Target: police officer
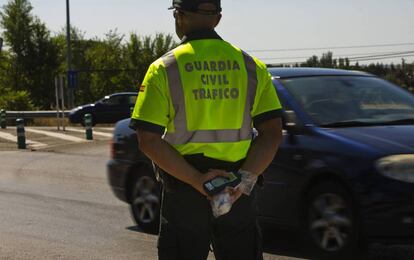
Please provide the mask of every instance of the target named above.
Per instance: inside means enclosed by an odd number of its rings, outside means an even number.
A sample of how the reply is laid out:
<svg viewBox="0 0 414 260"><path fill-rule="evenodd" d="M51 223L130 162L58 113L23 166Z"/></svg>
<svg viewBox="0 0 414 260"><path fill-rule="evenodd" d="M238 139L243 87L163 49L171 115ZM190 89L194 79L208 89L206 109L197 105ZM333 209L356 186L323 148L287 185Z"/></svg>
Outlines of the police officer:
<svg viewBox="0 0 414 260"><path fill-rule="evenodd" d="M163 193L158 248L159 259L178 260L189 259L194 260L207 258L211 244L217 259L262 259L261 236L256 217L256 198L254 186L256 179L267 167L274 157L281 139L281 107L269 75L264 64L221 38L214 30L221 18L221 7L220 0L173 0L173 12L175 20L176 32L181 41L179 46L156 61L150 66L140 89L136 105L132 117L130 127L137 130L140 149L163 170ZM230 212L217 218L213 217L208 195L203 188L203 183L218 176L227 176L229 171L238 172L242 175L242 183L236 188L227 190L233 204ZM252 142L252 124L258 130L258 136Z"/></svg>

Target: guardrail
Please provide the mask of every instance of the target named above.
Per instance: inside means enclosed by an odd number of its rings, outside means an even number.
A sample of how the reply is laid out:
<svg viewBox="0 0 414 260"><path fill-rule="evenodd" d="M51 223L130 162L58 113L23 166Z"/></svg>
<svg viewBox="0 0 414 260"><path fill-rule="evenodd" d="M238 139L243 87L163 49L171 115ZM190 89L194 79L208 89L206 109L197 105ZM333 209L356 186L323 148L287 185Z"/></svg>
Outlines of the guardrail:
<svg viewBox="0 0 414 260"><path fill-rule="evenodd" d="M57 111L6 111L6 119L13 119L22 118L26 119L31 118L29 119L36 118L48 118L57 117ZM69 112L70 111L64 111L63 114L64 112L65 117L67 117ZM62 113L62 112L59 112L60 117Z"/></svg>

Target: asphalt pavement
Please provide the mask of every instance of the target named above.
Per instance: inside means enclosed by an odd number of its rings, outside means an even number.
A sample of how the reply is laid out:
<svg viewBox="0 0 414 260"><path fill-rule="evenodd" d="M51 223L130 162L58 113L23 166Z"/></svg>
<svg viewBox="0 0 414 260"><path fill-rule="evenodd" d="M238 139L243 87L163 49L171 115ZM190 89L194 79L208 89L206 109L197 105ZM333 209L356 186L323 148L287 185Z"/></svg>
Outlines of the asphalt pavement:
<svg viewBox="0 0 414 260"><path fill-rule="evenodd" d="M127 205L123 204L114 197L107 183L105 173L105 164L108 158L108 151L106 142L97 143L93 146L83 144L79 146L80 151L72 148L68 149L68 153L19 151L0 152L0 233L0 259L6 259L155 259L155 237L134 231Z"/></svg>

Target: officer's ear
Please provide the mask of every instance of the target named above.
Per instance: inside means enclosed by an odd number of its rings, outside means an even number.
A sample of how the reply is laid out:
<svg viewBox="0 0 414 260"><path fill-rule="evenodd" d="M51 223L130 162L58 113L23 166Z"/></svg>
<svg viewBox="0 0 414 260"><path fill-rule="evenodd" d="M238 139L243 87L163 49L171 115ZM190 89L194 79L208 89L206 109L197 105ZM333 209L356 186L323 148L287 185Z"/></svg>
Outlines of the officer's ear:
<svg viewBox="0 0 414 260"><path fill-rule="evenodd" d="M177 9L175 10L174 11L174 17L176 21L179 25L182 25L183 21L183 17L185 14L184 12L178 9Z"/></svg>
<svg viewBox="0 0 414 260"><path fill-rule="evenodd" d="M220 14L218 14L216 18L216 22L214 26L214 28L218 25L222 17L222 16L221 12Z"/></svg>

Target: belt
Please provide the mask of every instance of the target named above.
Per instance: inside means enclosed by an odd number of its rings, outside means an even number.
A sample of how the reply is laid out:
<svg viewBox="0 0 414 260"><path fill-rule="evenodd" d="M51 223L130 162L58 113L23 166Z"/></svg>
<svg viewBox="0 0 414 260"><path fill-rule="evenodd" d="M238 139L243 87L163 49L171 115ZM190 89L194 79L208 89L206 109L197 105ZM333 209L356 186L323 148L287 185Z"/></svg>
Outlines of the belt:
<svg viewBox="0 0 414 260"><path fill-rule="evenodd" d="M206 157L202 154L193 154L191 155L185 155L183 156L186 161L195 168L202 173L206 173L210 169L217 169L224 170L229 172L231 171L235 171L239 170L241 166L245 159L240 160L236 162L229 162ZM179 180L161 169L159 169L160 176L166 192L172 192L183 189L188 189L189 185Z"/></svg>

